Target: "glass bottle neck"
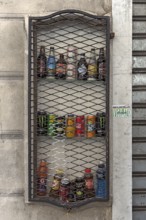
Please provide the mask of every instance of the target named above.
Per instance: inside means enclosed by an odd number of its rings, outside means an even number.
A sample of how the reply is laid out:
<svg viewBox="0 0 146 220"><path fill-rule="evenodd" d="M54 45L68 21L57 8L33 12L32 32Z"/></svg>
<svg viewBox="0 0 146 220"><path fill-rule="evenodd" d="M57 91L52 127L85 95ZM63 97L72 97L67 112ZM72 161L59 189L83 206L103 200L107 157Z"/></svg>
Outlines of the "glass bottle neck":
<svg viewBox="0 0 146 220"><path fill-rule="evenodd" d="M54 56L54 49L52 47L50 50L50 56Z"/></svg>
<svg viewBox="0 0 146 220"><path fill-rule="evenodd" d="M40 55L45 55L45 47L41 46L43 47L40 47Z"/></svg>

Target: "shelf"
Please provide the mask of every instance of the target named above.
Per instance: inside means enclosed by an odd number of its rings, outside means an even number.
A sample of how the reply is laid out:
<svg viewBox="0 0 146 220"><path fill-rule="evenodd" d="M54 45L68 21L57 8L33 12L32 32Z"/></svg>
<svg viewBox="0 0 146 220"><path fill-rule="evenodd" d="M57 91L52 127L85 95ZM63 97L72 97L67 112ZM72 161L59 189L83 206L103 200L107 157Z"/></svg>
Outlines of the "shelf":
<svg viewBox="0 0 146 220"><path fill-rule="evenodd" d="M55 176L57 170L62 170L64 177L68 177L69 182L73 179L77 182L77 177L84 175L86 168L91 170L95 181L95 175L102 162L106 171L106 185L104 181L103 189L108 191L109 173L109 132L108 128L109 120L109 64L110 34L110 19L106 16L94 16L87 13L76 10L66 10L43 17L33 17L29 19L30 30L29 37L29 91L28 114L29 130L28 134L29 150L29 201L49 203L69 209L73 207L78 207L96 201L107 201L109 196L107 192L107 198L96 198L98 197L86 198L80 201L70 202L62 204L59 199L54 199L48 196L48 192L51 186L51 182ZM99 75L103 80L106 72L106 81L98 80L92 80L64 79L56 79L51 77L41 78L37 76L37 72L46 73L52 64L47 61L51 51L50 47L54 47L53 54L53 58L55 55L55 61L59 59L59 54L63 54L67 64L70 64L79 62L81 54L85 53L86 61L84 67L80 67L81 75L85 71L85 77L87 74L87 66L90 58L94 50L94 64L99 58L99 52L103 51L103 55L104 59L100 68L103 72ZM80 118L75 118L73 124L78 129L83 129L85 132L87 128L91 130L95 129L96 121L98 121L99 132L105 125L106 136L96 136L91 138L79 137L67 138L65 133L64 124L71 126L67 124L68 114L74 114L74 116L85 116ZM48 171L44 186L46 186L47 196L42 197L37 195L38 190L41 185L40 178L38 171L40 169L42 160L46 164L45 167ZM68 62L69 54L68 45L72 45L76 52L72 57L73 61ZM41 128L50 129L49 135L37 135L38 127L42 132ZM40 49L44 50L45 66L41 65L40 57L38 60ZM96 118L91 116L93 122L88 123L88 128L86 121L86 116L97 115L97 113L106 113L106 115L102 114L98 114ZM56 134L56 130L59 134L63 133L64 137L49 136L52 132ZM70 74L77 76L75 67ZM59 61L58 64L66 64L62 62ZM63 116L62 121L58 118ZM93 69L92 62L90 68ZM69 128L67 132L72 132ZM72 183L68 183L70 188ZM62 125L63 122L63 127L57 125ZM50 124L54 125L51 128ZM59 66L64 69L65 67ZM52 123L51 116L52 113Z"/></svg>

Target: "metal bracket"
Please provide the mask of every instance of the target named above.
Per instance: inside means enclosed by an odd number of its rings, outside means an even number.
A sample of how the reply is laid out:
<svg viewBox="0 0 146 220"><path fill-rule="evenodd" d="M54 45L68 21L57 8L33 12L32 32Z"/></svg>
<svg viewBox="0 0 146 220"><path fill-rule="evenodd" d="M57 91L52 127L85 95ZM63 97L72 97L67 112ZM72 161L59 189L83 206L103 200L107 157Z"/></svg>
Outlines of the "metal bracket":
<svg viewBox="0 0 146 220"><path fill-rule="evenodd" d="M113 39L115 37L115 33L113 32L111 32L110 35L110 39Z"/></svg>

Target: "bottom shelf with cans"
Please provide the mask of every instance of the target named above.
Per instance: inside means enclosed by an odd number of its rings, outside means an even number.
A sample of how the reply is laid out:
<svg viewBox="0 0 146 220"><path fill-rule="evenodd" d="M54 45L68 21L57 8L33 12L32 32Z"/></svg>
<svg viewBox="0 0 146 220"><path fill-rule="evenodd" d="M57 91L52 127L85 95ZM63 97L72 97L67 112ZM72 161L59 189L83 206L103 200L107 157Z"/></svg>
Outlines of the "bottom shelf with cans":
<svg viewBox="0 0 146 220"><path fill-rule="evenodd" d="M49 176L49 170L47 162L45 160L41 160L39 164L39 166L37 170L37 186L36 194L40 202L41 197L41 201L45 201L49 200L49 202L51 202L60 206L64 206L71 207L78 206L89 201L94 201L98 199L102 200L106 200L107 199L106 172L106 167L104 163L102 163L98 164L97 169L95 173L92 173L91 169L87 168L85 169L83 174L71 180L67 177L63 171L64 170L58 169L54 175L52 181L50 182L48 178Z"/></svg>

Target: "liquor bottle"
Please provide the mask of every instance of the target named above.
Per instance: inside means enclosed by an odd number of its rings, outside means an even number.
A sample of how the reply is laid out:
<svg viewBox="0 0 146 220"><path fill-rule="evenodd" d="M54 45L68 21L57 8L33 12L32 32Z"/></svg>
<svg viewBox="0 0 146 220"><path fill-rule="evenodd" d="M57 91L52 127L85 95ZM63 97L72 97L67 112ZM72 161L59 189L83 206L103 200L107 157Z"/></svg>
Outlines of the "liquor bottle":
<svg viewBox="0 0 146 220"><path fill-rule="evenodd" d="M67 79L75 79L76 77L77 70L76 70L77 54L77 49L76 47L72 45L68 45L67 52Z"/></svg>
<svg viewBox="0 0 146 220"><path fill-rule="evenodd" d="M57 62L56 63L56 71L55 78L58 79L65 79L66 77L67 64L64 58L64 55L62 54L60 54L60 56Z"/></svg>
<svg viewBox="0 0 146 220"><path fill-rule="evenodd" d="M96 58L95 49L93 49L95 48L91 49L89 62L88 65L88 80L93 80L97 79L97 67Z"/></svg>
<svg viewBox="0 0 146 220"><path fill-rule="evenodd" d="M82 52L81 57L78 63L77 68L78 76L76 77L80 80L87 80L88 74L88 65L85 58L85 53L83 53Z"/></svg>
<svg viewBox="0 0 146 220"><path fill-rule="evenodd" d="M55 55L54 47L50 47L50 49L47 65L48 72L47 76L50 78L54 78L56 70L56 66Z"/></svg>
<svg viewBox="0 0 146 220"><path fill-rule="evenodd" d="M40 52L37 58L37 76L39 77L43 77L41 78L46 77L47 69L46 67L47 63L47 59L45 53L45 47L44 46L40 46Z"/></svg>
<svg viewBox="0 0 146 220"><path fill-rule="evenodd" d="M106 75L105 62L106 62L105 59L104 48L100 48L99 55L99 57L97 61L98 71L97 70L98 74L98 79L101 80L105 81Z"/></svg>
<svg viewBox="0 0 146 220"><path fill-rule="evenodd" d="M47 193L47 175L48 171L47 164L45 160L41 160L39 166L37 170L37 195L41 196L45 196Z"/></svg>

